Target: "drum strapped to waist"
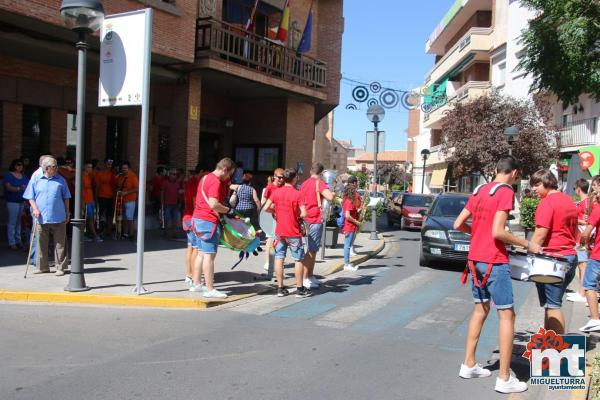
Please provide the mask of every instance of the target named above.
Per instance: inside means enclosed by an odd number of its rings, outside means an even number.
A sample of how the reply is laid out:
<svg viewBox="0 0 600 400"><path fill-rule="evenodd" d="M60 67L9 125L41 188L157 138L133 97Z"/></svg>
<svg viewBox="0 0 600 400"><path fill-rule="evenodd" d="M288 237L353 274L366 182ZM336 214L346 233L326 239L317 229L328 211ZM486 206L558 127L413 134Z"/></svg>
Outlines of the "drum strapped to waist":
<svg viewBox="0 0 600 400"><path fill-rule="evenodd" d="M555 257L544 254L526 254L514 252L509 252L509 262L511 270L511 278L516 280L529 281L540 283L554 284L563 282L566 274L570 268L570 264L568 259L563 257Z"/></svg>

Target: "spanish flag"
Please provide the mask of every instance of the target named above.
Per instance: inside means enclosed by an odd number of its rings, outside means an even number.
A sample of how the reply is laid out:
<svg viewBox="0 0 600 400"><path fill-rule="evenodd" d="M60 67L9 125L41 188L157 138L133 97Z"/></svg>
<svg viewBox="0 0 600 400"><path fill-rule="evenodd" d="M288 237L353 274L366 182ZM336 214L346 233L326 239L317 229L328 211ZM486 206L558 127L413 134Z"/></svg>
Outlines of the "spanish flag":
<svg viewBox="0 0 600 400"><path fill-rule="evenodd" d="M285 4L281 21L278 30L276 39L283 43L285 43L287 40L289 24L290 10L289 6L290 0L287 0Z"/></svg>

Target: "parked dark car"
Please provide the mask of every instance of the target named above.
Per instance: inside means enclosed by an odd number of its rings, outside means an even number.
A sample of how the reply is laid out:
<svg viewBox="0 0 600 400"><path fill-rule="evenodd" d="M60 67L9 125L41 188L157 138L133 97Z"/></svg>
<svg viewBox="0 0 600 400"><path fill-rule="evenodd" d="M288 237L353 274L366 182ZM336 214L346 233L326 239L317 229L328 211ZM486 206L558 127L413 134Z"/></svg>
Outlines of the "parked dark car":
<svg viewBox="0 0 600 400"><path fill-rule="evenodd" d="M469 194L444 193L437 196L425 217L421 232L421 242L420 265L427 266L436 261L455 262L466 262L470 244L470 235L453 229L453 225L457 217L463 209L469 198Z"/></svg>
<svg viewBox="0 0 600 400"><path fill-rule="evenodd" d="M392 226L395 224L399 224L401 229L412 228L420 229L422 224L423 218L422 211L427 211L431 205L434 197L430 195L407 193L402 193L392 199L388 203L387 210L388 226Z"/></svg>

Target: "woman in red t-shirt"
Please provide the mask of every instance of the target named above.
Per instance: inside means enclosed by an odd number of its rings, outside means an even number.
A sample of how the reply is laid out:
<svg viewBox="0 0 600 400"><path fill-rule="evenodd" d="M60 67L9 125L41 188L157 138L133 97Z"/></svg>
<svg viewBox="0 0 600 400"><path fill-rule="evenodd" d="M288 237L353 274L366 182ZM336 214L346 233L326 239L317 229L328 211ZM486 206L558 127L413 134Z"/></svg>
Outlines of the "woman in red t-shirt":
<svg viewBox="0 0 600 400"><path fill-rule="evenodd" d="M349 180L344 190L343 197L342 210L344 217L344 224L342 228L342 232L345 236L344 245L344 270L349 270L356 271L359 266L353 266L350 262L350 252L354 238L360 225L359 218L360 201L358 198L356 190L356 185Z"/></svg>
<svg viewBox="0 0 600 400"><path fill-rule="evenodd" d="M544 251L552 256L563 257L569 259L569 268L562 283L552 284L536 283L540 304L545 310L544 328L553 330L558 334L563 334L565 330L565 321L561 309L564 292L574 277L577 263L577 254L575 248L578 231L578 225L577 210L573 201L569 196L559 191L557 179L549 169L542 169L534 173L530 179L530 185L537 196L541 199L535 214L536 229L530 242L541 245Z"/></svg>

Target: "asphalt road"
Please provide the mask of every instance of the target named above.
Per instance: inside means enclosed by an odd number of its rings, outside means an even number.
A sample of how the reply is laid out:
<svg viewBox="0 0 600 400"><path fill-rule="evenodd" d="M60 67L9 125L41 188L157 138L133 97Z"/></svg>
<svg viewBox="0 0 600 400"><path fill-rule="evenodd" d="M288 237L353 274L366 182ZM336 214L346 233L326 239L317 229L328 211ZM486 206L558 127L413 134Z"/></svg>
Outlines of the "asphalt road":
<svg viewBox="0 0 600 400"><path fill-rule="evenodd" d="M497 368L495 349L497 340L497 316L490 314L479 345L478 361L494 370L491 379L459 380L458 372L463 356L466 326L472 307L469 288L460 284L460 268L423 268L418 265L419 235L415 232L387 232L387 248L378 257L364 264L358 272L342 272L329 279L324 289L309 299L278 298L273 295L260 296L220 308L202 311L86 307L40 305L0 304L1 399L246 399L424 399L507 398L493 391ZM514 287L517 309L523 304L534 285L516 283ZM524 366L516 365L517 373L523 375Z"/></svg>

